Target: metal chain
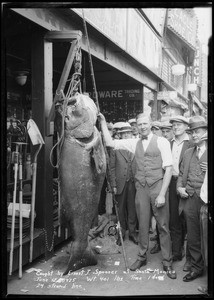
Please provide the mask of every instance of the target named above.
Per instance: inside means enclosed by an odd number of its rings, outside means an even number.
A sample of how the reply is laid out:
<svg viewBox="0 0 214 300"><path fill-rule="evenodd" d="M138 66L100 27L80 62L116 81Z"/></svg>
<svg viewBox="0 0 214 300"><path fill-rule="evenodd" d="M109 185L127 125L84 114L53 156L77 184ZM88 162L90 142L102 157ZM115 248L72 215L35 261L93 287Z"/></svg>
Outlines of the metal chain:
<svg viewBox="0 0 214 300"><path fill-rule="evenodd" d="M42 228L43 231L45 235L45 244L46 248L50 253L53 249L54 243L54 239L56 233L54 228L53 235L50 249L48 245L47 234L47 230L46 232L45 228Z"/></svg>

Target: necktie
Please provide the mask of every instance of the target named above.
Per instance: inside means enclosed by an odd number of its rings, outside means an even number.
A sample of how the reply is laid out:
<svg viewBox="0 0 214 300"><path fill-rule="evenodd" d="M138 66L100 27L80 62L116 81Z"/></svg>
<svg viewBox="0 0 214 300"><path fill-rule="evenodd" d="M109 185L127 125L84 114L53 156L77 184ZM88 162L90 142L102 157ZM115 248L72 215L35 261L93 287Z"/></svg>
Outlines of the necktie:
<svg viewBox="0 0 214 300"><path fill-rule="evenodd" d="M141 136L141 139L144 140L148 140L148 136Z"/></svg>
<svg viewBox="0 0 214 300"><path fill-rule="evenodd" d="M199 147L197 147L197 156L199 160L201 156L201 148Z"/></svg>

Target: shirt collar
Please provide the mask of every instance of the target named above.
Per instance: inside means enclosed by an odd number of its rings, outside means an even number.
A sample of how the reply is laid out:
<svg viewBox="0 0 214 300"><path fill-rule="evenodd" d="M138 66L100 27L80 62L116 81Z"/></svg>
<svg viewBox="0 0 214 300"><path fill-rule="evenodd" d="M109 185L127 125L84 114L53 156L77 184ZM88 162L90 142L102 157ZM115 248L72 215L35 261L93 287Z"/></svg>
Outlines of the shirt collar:
<svg viewBox="0 0 214 300"><path fill-rule="evenodd" d="M204 143L203 145L199 146L201 147L197 146L197 150L201 150L203 153L206 149L206 147Z"/></svg>
<svg viewBox="0 0 214 300"><path fill-rule="evenodd" d="M173 136L172 141L176 141L178 143L182 143L184 141L189 141L189 137L187 133L186 133L182 141L178 142L178 140L174 137Z"/></svg>
<svg viewBox="0 0 214 300"><path fill-rule="evenodd" d="M153 136L153 133L151 131L148 136L148 141L150 141Z"/></svg>

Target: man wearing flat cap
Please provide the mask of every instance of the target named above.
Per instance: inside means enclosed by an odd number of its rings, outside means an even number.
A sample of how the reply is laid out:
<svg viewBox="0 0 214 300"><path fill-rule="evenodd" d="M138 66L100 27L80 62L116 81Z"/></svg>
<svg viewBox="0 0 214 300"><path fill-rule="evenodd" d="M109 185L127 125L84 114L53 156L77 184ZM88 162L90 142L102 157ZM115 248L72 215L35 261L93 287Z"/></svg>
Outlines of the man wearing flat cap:
<svg viewBox="0 0 214 300"><path fill-rule="evenodd" d="M172 126L172 124L168 121L165 121L161 122L160 128L162 132L162 136L166 138L167 139L169 140L167 141L171 141L173 137Z"/></svg>
<svg viewBox="0 0 214 300"><path fill-rule="evenodd" d="M176 115L178 116L171 117L169 122L172 124L172 129L174 137L171 142L172 155L173 159L173 168L171 181L169 187L169 200L170 220L169 225L172 243L173 261L181 261L183 257L183 253L184 241L186 233L186 227L183 210L179 208L180 197L177 193L177 189L176 187L179 171L180 165L184 154L187 149L193 146L193 143L189 140L189 136L186 132L188 125L188 119L180 115ZM188 271L189 265L190 256L188 250L188 245L186 248L186 262L184 266L184 271Z"/></svg>
<svg viewBox="0 0 214 300"><path fill-rule="evenodd" d="M202 276L204 268L204 261L202 256L201 247L200 211L203 204L203 201L200 196L202 186L207 168L207 144L203 137L207 135L207 124L204 118L200 116L195 116L189 119L189 126L188 130L190 131L194 145L195 146L185 151L180 168L179 176L177 182L177 190L181 197L181 205L183 206L187 225L187 239L188 247L191 259L191 265L188 274L183 279L184 282L188 282L193 280L200 276Z"/></svg>
<svg viewBox="0 0 214 300"><path fill-rule="evenodd" d="M160 122L158 121L154 121L152 122L151 131L158 136L162 136L162 133L160 129Z"/></svg>

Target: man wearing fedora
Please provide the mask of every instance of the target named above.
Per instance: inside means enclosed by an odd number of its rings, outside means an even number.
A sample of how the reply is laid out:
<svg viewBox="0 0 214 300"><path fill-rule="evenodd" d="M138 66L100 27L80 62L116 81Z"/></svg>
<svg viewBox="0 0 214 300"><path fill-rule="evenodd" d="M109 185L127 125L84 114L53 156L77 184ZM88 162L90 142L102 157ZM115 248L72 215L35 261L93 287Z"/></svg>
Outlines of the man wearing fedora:
<svg viewBox="0 0 214 300"><path fill-rule="evenodd" d="M181 261L183 257L183 251L184 243L186 232L186 224L183 210L179 210L180 197L177 193L177 189L176 186L179 173L179 170L184 153L189 148L193 146L193 142L189 139L189 135L185 132L188 128L188 119L180 115L176 115L178 116L171 117L169 122L172 126L172 129L174 137L171 141L171 145L173 161L173 168L171 181L169 187L169 199L170 221L169 226L171 235L172 245L173 261ZM186 262L184 266L184 271L188 271L189 265L189 259L188 245L186 248Z"/></svg>
<svg viewBox="0 0 214 300"><path fill-rule="evenodd" d="M202 116L195 116L189 119L189 130L192 136L192 140L194 144L194 147L187 149L184 153L177 182L177 191L181 197L180 206L183 207L186 219L187 229L187 242L191 260L191 265L188 273L183 277L183 281L186 282L192 281L203 274L204 266L204 262L201 250L201 240L200 217L200 210L203 204L203 201L200 196L201 189L207 168L207 148L205 140L203 138L207 133L207 124L205 120Z"/></svg>
<svg viewBox="0 0 214 300"><path fill-rule="evenodd" d="M149 235L151 212L152 211L158 224L160 236L163 269L168 277L175 280L178 277L172 267L172 255L170 234L168 225L169 219L168 199L166 196L171 178L172 166L172 156L169 142L164 138L153 134L151 130L151 118L146 114L142 113L137 116L137 124L140 135L140 139L129 139L113 140L108 131L106 124L105 118L101 113L98 115L100 122L101 128L106 144L107 145L116 149L124 149L132 152L135 156L134 171L136 192L135 201L136 208L139 225L138 250L137 260L130 266L130 270L133 271L139 269L147 264L147 252L149 248Z"/></svg>
<svg viewBox="0 0 214 300"><path fill-rule="evenodd" d="M122 235L124 239L126 230L127 228L129 232L129 239L136 244L138 243L136 230L137 224L137 217L135 205L135 193L136 193L133 173L132 168L132 163L134 158L134 154L127 150L120 149L112 151L112 153L110 161L112 180L115 194L115 198L118 204L118 213L120 222L122 229ZM121 139L132 139L132 128L130 124L126 122L123 122L120 129L117 131ZM117 242L120 244L120 241Z"/></svg>

